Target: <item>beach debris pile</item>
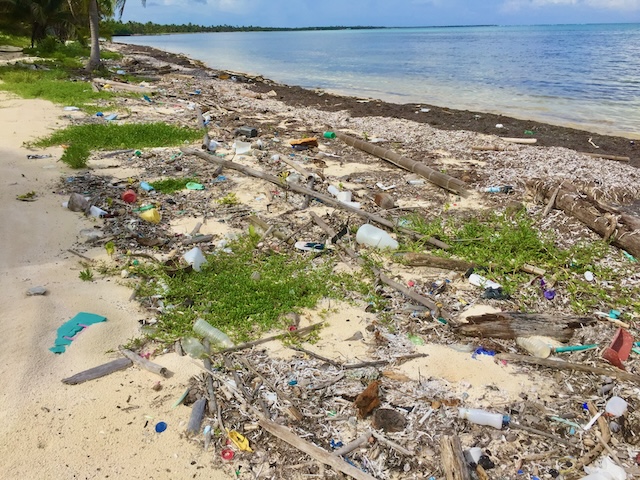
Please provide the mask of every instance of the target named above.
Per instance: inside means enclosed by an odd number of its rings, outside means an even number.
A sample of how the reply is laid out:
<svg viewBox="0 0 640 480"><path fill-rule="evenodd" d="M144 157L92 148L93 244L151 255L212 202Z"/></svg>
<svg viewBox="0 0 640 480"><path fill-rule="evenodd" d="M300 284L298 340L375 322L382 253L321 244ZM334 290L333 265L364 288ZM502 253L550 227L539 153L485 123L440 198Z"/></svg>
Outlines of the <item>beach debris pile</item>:
<svg viewBox="0 0 640 480"><path fill-rule="evenodd" d="M232 240L250 230L260 238L255 250L289 257L308 256L354 273L367 268L384 308L354 295L353 305L327 306L323 319L315 312L290 312L286 326L267 337L234 345L229 337L209 324L169 346L202 369L175 404L185 409L185 436L239 478L353 477L361 479L430 478L632 478L640 473L640 381L636 298L624 311L575 313L554 274L531 264L522 267L530 281L509 295L492 274L492 266L436 254L451 246L434 235L415 231L416 217L469 219L495 209L507 219L522 214L538 216L540 229L554 230L563 246L601 238L611 242L605 262L613 270L624 271L625 288L640 284L637 204L640 193L627 179L638 172L623 163L615 173L593 159L568 150L535 148L530 138L520 143L464 132L443 132L424 125L419 131L407 120L349 117L350 113L291 108L273 94L253 92L250 78L205 69L188 63L168 64L137 55L123 62L122 69L158 76L138 97L119 99L131 114L111 121L164 121L202 128L203 142L180 147L93 153L87 170L61 180L58 190L80 214L98 207L95 224L72 251L88 263L91 248L110 246L112 259L124 279L137 285L134 294L150 315L142 323L151 327L168 307L161 294L142 294L149 279L129 267L146 262L166 267L167 274L196 275L220 254L233 255ZM135 365L167 378L161 354L168 346L149 342L154 361L122 348L123 358L63 380L73 385ZM615 291L620 286L595 277L586 265L574 266L586 290L597 284ZM97 82L104 87L133 91L138 87L115 80ZM591 173L574 183L575 165ZM165 190L163 180L184 181ZM415 251L398 250L411 241ZM156 424L158 434L173 426ZM485 143L501 148L472 149Z"/></svg>

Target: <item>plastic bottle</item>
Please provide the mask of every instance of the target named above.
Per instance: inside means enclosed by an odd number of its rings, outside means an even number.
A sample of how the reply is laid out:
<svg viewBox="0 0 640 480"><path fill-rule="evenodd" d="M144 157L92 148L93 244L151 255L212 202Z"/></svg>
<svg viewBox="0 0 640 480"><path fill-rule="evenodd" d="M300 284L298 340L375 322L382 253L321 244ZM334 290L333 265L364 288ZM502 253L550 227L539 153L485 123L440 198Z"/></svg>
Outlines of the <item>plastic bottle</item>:
<svg viewBox="0 0 640 480"><path fill-rule="evenodd" d="M226 334L210 324L200 317L196 321L193 327L194 332L208 339L211 343L211 344L221 348L230 348L234 346L234 344L230 338Z"/></svg>
<svg viewBox="0 0 640 480"><path fill-rule="evenodd" d="M205 348L199 340L193 337L186 337L181 340L181 344L184 352L194 358L202 358L208 354Z"/></svg>
<svg viewBox="0 0 640 480"><path fill-rule="evenodd" d="M192 265L193 269L197 272L201 271L201 267L207 260L202 252L199 247L194 247L183 255L184 260L189 264Z"/></svg>
<svg viewBox="0 0 640 480"><path fill-rule="evenodd" d="M489 288L496 289L501 288L501 285L486 278L480 275L474 273L469 276L469 283L473 285L485 288Z"/></svg>
<svg viewBox="0 0 640 480"><path fill-rule="evenodd" d="M614 417L618 417L623 415L626 413L628 404L625 400L618 396L612 396L608 401L605 407L606 413Z"/></svg>
<svg viewBox="0 0 640 480"><path fill-rule="evenodd" d="M502 429L503 421L503 414L493 413L478 409L473 409L459 408L459 416L464 419L466 419L473 423L480 425L484 425L491 426L497 429Z"/></svg>
<svg viewBox="0 0 640 480"><path fill-rule="evenodd" d="M543 339L539 337L533 336L531 337L520 337L516 338L516 344L523 348L533 356L539 358L546 358L550 356L551 352L551 346Z"/></svg>
<svg viewBox="0 0 640 480"><path fill-rule="evenodd" d="M369 224L363 224L358 230L356 234L356 241L360 244L367 245L372 247L381 249L388 248L394 250L398 248L398 242L391 237L387 232Z"/></svg>
<svg viewBox="0 0 640 480"><path fill-rule="evenodd" d="M122 193L122 199L127 203L135 203L137 196L134 190L129 189Z"/></svg>

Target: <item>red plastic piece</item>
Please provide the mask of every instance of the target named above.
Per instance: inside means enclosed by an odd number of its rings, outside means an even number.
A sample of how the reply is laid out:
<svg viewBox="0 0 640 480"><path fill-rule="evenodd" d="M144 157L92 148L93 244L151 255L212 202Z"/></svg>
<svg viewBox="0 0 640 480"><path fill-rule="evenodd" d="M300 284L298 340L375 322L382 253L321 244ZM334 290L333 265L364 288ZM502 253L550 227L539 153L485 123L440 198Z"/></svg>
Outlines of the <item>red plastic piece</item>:
<svg viewBox="0 0 640 480"><path fill-rule="evenodd" d="M132 190L126 190L122 195L122 199L127 203L133 203L136 201L137 197L136 193Z"/></svg>
<svg viewBox="0 0 640 480"><path fill-rule="evenodd" d="M234 459L235 453L230 449L223 449L221 452L221 456L224 460L229 461Z"/></svg>
<svg viewBox="0 0 640 480"><path fill-rule="evenodd" d="M623 370L626 370L622 362L628 359L633 346L633 336L626 330L622 328L619 328L616 333L608 348L603 351L602 357L613 365Z"/></svg>

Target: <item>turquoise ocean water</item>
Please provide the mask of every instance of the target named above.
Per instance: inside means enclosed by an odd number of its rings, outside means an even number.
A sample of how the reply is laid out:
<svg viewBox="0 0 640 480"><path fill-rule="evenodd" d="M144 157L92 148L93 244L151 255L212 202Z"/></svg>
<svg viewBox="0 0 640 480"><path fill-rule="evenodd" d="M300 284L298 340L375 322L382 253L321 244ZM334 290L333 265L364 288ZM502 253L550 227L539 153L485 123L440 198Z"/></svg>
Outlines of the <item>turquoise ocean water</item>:
<svg viewBox="0 0 640 480"><path fill-rule="evenodd" d="M176 53L183 53L214 68L261 75L281 83L324 89L330 92L376 98L399 103L421 103L454 108L497 113L609 134L640 138L640 24L409 28L360 30L180 34L159 36L115 37L114 41L150 46Z"/></svg>

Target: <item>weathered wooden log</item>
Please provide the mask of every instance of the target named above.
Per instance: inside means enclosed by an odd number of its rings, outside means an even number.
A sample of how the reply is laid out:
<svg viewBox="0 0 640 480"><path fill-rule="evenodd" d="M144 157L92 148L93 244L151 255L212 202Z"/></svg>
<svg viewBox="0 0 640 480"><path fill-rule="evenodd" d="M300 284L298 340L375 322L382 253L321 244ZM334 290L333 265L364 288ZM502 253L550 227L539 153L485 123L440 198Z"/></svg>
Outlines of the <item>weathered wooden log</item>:
<svg viewBox="0 0 640 480"><path fill-rule="evenodd" d="M336 208L345 210L358 215L376 223L391 229L395 229L415 237L420 235L414 231L399 227L391 221L380 216L345 204L335 199L328 195L323 194L294 183L287 186L291 190L304 195L310 195L326 204ZM213 162L233 170L239 171L247 175L266 180L277 185L282 185L280 178L262 171L255 170L240 164L224 160L218 157L190 148L181 147L181 151L186 154L197 156L205 160ZM448 249L450 246L434 238L429 237L425 241L439 248Z"/></svg>
<svg viewBox="0 0 640 480"><path fill-rule="evenodd" d="M596 320L591 318L574 316L564 317L548 314L529 314L518 312L499 312L467 317L468 323L462 323L453 326L455 332L466 336L487 337L505 339L514 339L518 337L526 337L538 335L550 337L566 343L573 337L574 329L594 324Z"/></svg>
<svg viewBox="0 0 640 480"><path fill-rule="evenodd" d="M437 256L423 253L415 253L411 252L399 256L402 262L410 266L425 266L435 268L439 268L458 271L467 271L475 265L465 261Z"/></svg>
<svg viewBox="0 0 640 480"><path fill-rule="evenodd" d="M127 349L120 349L121 353L137 365L141 367L146 370L161 376L165 378L169 376L170 372L164 367L148 360Z"/></svg>
<svg viewBox="0 0 640 480"><path fill-rule="evenodd" d="M626 214L602 213L602 204L596 205L583 197L575 190L567 186L563 186L559 191L555 203L556 207L562 210L567 214L574 217L583 223L589 228L606 239L611 239L611 243L615 246L625 250L633 256L640 257L640 232L637 228L636 217ZM527 182L527 187L538 193L545 199L551 197L557 186L540 180L531 180Z"/></svg>
<svg viewBox="0 0 640 480"><path fill-rule="evenodd" d="M111 373L125 369L132 365L132 361L127 358L120 358L78 373L68 378L62 379L62 383L70 385L74 385L99 378L111 374Z"/></svg>
<svg viewBox="0 0 640 480"><path fill-rule="evenodd" d="M537 143L537 139L533 138L518 138L504 137L500 137L502 141L509 143L518 144L529 144L527 145L535 144Z"/></svg>
<svg viewBox="0 0 640 480"><path fill-rule="evenodd" d="M422 163L403 156L389 149L385 149L373 144L355 138L340 132L336 132L336 136L349 145L364 151L378 157L406 170L420 175L430 182L440 187L465 197L469 196L469 192L465 183L460 180L440 172Z"/></svg>
<svg viewBox="0 0 640 480"><path fill-rule="evenodd" d="M459 437L455 436L443 435L440 440L440 452L441 458L440 462L443 468L447 480L470 480L471 478L467 465L465 461Z"/></svg>
<svg viewBox="0 0 640 480"><path fill-rule="evenodd" d="M190 238L186 239L181 242L185 245L188 245L198 243L210 242L215 237L212 235L198 235Z"/></svg>
<svg viewBox="0 0 640 480"><path fill-rule="evenodd" d="M203 418L206 404L206 398L203 397L199 399L192 405L192 409L190 417L187 428L187 433L190 435L196 435L199 433Z"/></svg>
<svg viewBox="0 0 640 480"><path fill-rule="evenodd" d="M599 158L623 162L628 162L630 161L630 157L625 156L621 156L611 155L599 153L596 153L578 152L588 156L589 156L593 158Z"/></svg>
<svg viewBox="0 0 640 480"><path fill-rule="evenodd" d="M611 369L599 367L594 367L589 365L550 359L544 359L526 355L506 353L501 353L496 356L497 359L501 360L526 363L556 369L571 370L578 371L616 378L620 380L627 381L640 385L640 376L615 368Z"/></svg>
<svg viewBox="0 0 640 480"><path fill-rule="evenodd" d="M284 426L280 425L265 418L261 418L258 422L260 426L273 435L277 437L322 463L330 466L334 469L358 480L376 480L374 477L353 466L346 462L341 458L333 455L319 447L303 439Z"/></svg>

